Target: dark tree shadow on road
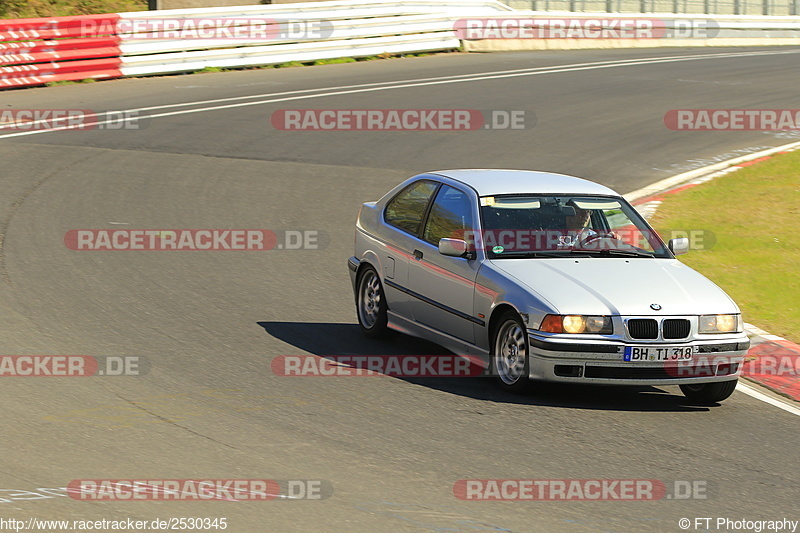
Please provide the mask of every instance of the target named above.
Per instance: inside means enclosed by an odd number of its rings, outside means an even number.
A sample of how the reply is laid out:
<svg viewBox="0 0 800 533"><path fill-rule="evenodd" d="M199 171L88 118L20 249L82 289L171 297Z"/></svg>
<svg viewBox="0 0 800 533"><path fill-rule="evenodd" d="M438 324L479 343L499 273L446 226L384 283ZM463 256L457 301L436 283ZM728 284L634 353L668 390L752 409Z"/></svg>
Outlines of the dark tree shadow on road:
<svg viewBox="0 0 800 533"><path fill-rule="evenodd" d="M660 388L649 386L610 386L537 383L533 394L519 395L504 392L497 387L490 377L458 377L412 378L387 377L383 379L400 379L409 383L453 394L491 402L595 410L659 412L707 412L710 407L692 405L675 386ZM321 357L347 355L452 355L449 351L431 342L398 333L386 340L369 339L362 334L357 324L264 321L256 323L271 336L296 348L297 354L310 353Z"/></svg>

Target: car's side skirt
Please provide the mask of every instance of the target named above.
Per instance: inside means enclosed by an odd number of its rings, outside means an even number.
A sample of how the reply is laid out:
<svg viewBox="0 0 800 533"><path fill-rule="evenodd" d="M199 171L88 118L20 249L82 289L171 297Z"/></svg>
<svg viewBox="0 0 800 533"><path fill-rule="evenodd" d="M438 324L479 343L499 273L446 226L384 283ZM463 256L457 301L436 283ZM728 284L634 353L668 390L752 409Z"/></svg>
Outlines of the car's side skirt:
<svg viewBox="0 0 800 533"><path fill-rule="evenodd" d="M425 325L413 321L399 315L389 310L388 313L388 327L395 330L406 334L425 339L442 346L458 355L476 355L481 357L487 365L489 361L489 351Z"/></svg>

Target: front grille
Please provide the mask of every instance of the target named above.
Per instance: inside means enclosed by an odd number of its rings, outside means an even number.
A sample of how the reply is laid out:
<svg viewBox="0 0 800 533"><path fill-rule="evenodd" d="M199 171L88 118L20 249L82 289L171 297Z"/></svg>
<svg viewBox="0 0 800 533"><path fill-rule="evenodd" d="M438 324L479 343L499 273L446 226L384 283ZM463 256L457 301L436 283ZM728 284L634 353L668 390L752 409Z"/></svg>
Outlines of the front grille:
<svg viewBox="0 0 800 533"><path fill-rule="evenodd" d="M709 376L713 376L715 373L709 373L710 368L692 367L674 367L668 367L664 366L654 367L615 367L593 366L587 365L584 370L584 377L589 378L622 379L679 379L688 377Z"/></svg>
<svg viewBox="0 0 800 533"><path fill-rule="evenodd" d="M658 322L654 319L630 319L627 323L629 333L631 338L636 339L658 339Z"/></svg>
<svg viewBox="0 0 800 533"><path fill-rule="evenodd" d="M682 339L688 337L690 332L690 322L686 319L664 319L662 326L662 334L664 339Z"/></svg>

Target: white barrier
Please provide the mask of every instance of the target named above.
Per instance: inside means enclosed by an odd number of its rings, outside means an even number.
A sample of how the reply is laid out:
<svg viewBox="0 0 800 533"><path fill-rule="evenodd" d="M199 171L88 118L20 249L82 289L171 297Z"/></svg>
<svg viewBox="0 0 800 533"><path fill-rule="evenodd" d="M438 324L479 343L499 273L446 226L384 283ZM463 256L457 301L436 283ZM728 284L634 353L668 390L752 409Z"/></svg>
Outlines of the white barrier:
<svg viewBox="0 0 800 533"><path fill-rule="evenodd" d="M462 49L469 51L688 46L800 45L800 17L679 15L671 14L623 14L517 11L496 0L339 0L304 3L155 11L18 21L0 21L0 44L0 87L38 85L53 81L191 72L211 68L231 68L354 57ZM642 21L658 26L663 35L649 38L629 38L588 35L579 38L557 31L564 22L593 20ZM522 38L470 38L461 23L466 19L526 19L537 25L548 19L546 37ZM685 37L674 29L687 21L714 23L713 37L700 31ZM32 44L40 52L19 54L19 29L26 39L40 39ZM52 41L62 49L53 51L50 39L74 37L63 41ZM89 41L96 48L86 48Z"/></svg>
<svg viewBox="0 0 800 533"><path fill-rule="evenodd" d="M687 24L695 24L695 29L687 32L689 36L673 36L669 35L651 38L570 38L568 31L561 38L512 38L462 39L463 50L481 52L523 50L542 50L608 48L632 48L750 46L800 45L800 16L755 16L733 15L718 16L706 15L679 15L668 13L624 14L516 11L509 18L541 21L545 19L551 21L550 28L553 24L579 20L586 22L594 20L601 21L648 21L656 23L668 32ZM713 31L709 31L706 25L710 25Z"/></svg>
<svg viewBox="0 0 800 533"><path fill-rule="evenodd" d="M163 73L201 70L210 67L239 67L285 63L293 61L306 62L344 57L366 57L385 53L394 54L422 51L454 49L461 43L455 38L439 38L424 34L416 36L383 37L368 39L350 39L346 43L338 42L333 43L324 41L304 43L295 43L236 49L220 49L159 55L134 56L123 59L123 64L120 69L124 76L132 76Z"/></svg>
<svg viewBox="0 0 800 533"><path fill-rule="evenodd" d="M275 5L230 7L122 13L119 27L131 29L120 33L122 58L120 70L124 76L130 76L202 70L211 67L221 68L277 64L293 61L307 62L344 57L365 57L387 53L394 54L459 49L461 44L454 31L454 21L463 16L507 16L515 11L496 0L375 0L371 1L333 1ZM162 20L176 21L176 25L184 28L203 18L211 25L235 19L232 25L240 35L266 28L275 34L265 38L158 39ZM283 35L282 30L293 22L308 25L325 26L326 34L295 37Z"/></svg>
<svg viewBox="0 0 800 533"><path fill-rule="evenodd" d="M292 61L306 62L343 57L362 57L383 54L411 53L462 48L467 51L688 46L723 46L800 44L800 17L770 17L655 14L626 14L517 11L495 0L340 0L308 3L141 12L120 14L120 48L122 56L121 73L126 76L195 71L210 67L222 68L277 64ZM701 32L682 39L677 32L657 38L515 38L469 40L456 29L457 20L515 18L563 20L609 19L650 20L670 29L688 19L695 22L709 21L715 25L715 34L710 37ZM163 21L169 21L179 28L191 27L200 18L213 27L228 25L245 38L179 38L163 39ZM284 30L293 24L307 28L315 25L317 32L294 34ZM251 36L259 31L264 35L260 39Z"/></svg>
<svg viewBox="0 0 800 533"><path fill-rule="evenodd" d="M382 37L394 35L434 34L448 32L448 48L458 48L460 44L451 42L456 35L452 32L453 22L450 16L416 15L369 18L353 20L329 20L331 33L335 38L332 42L371 37ZM219 48L232 48L232 40L226 39L154 40L128 35L123 37L123 43L119 46L124 56L129 56L179 51L204 50ZM263 40L242 39L233 43L237 47L275 46L289 43L308 44L297 39L276 37ZM240 27L245 34L250 28Z"/></svg>

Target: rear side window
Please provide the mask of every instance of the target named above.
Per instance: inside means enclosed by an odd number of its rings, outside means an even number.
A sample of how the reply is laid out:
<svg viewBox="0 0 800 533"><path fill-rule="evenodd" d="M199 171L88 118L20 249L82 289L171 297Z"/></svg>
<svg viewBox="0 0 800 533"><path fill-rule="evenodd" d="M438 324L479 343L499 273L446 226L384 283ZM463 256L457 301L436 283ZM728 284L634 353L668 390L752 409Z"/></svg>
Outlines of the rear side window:
<svg viewBox="0 0 800 533"><path fill-rule="evenodd" d="M425 180L421 180L411 184L404 189L387 204L384 216L386 223L417 236L428 205L437 187L437 183Z"/></svg>
<svg viewBox="0 0 800 533"><path fill-rule="evenodd" d="M442 185L433 204L425 229L423 239L431 244L438 245L440 238L454 238L463 239L466 231L472 230L472 205L468 196L463 192L447 185Z"/></svg>

